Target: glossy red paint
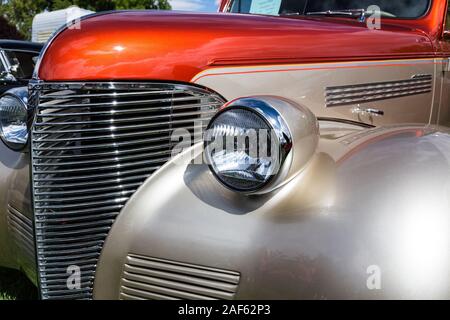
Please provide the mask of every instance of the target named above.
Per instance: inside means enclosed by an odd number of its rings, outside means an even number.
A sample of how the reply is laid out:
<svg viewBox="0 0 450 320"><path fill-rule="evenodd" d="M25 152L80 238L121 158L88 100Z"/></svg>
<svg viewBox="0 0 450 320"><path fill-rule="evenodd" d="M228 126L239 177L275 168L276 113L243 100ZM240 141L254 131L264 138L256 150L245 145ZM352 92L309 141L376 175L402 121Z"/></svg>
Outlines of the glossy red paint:
<svg viewBox="0 0 450 320"><path fill-rule="evenodd" d="M443 11L437 12L445 1L435 0L429 14L423 19L413 22L406 20L391 21L383 20L382 30L368 30L365 24L353 20L338 18L301 18L227 14L223 13L211 14L143 11L137 12L118 12L95 16L81 22L81 30L73 29L62 32L50 45L40 65L39 77L45 81L120 80L164 80L189 81L198 73L214 66L225 65L276 64L364 60L408 59L435 56L435 38L428 36L438 32L431 22L438 21ZM442 29L442 16L439 23Z"/></svg>
<svg viewBox="0 0 450 320"><path fill-rule="evenodd" d="M431 0L432 2L430 9L427 15L421 19L415 20L405 20L401 21L394 19L389 19L383 18L383 21L390 23L399 24L412 28L422 30L430 36L434 41L439 40L442 34L443 26L446 14L447 0ZM232 0L221 0L219 11L224 12L227 7L227 4Z"/></svg>

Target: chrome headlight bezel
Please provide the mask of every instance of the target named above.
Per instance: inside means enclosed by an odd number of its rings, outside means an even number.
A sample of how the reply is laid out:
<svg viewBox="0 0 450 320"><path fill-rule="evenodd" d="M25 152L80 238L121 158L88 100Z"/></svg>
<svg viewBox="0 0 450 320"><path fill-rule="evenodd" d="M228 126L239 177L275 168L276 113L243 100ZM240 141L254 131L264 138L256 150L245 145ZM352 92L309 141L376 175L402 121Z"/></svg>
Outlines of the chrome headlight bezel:
<svg viewBox="0 0 450 320"><path fill-rule="evenodd" d="M218 181L227 188L233 191L246 194L258 193L267 190L268 186L272 185L273 183L282 172L287 172L286 167L290 167L290 161L293 157L289 157L293 145L291 133L286 122L278 111L271 105L262 99L252 98L241 98L233 101L223 107L211 120L207 128L204 144L205 156L205 160L208 165L210 170ZM251 188L240 188L227 182L221 175L215 166L210 154L209 149L210 138L211 130L215 123L224 113L236 111L237 110L244 110L252 113L261 119L267 126L271 133L271 139L276 137L276 144L278 148L278 162L275 174L271 174L265 181Z"/></svg>
<svg viewBox="0 0 450 320"><path fill-rule="evenodd" d="M28 120L28 116L27 98L28 92L27 88L15 88L10 90L3 94L0 98L0 140L9 148L15 151L23 151L27 145L29 136ZM14 141L8 138L9 137L5 134L4 125L1 113L6 112L12 112L14 111L4 110L6 106L2 105L2 101L7 99L13 99L16 106L20 107L23 114L23 119L24 131L23 142Z"/></svg>

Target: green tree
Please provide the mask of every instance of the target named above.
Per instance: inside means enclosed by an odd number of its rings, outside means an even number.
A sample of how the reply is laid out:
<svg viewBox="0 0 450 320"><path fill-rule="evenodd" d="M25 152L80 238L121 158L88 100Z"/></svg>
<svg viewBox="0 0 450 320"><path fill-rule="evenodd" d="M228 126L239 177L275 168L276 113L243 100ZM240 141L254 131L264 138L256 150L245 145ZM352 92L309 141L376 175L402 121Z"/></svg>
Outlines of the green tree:
<svg viewBox="0 0 450 320"><path fill-rule="evenodd" d="M81 8L98 12L108 10L141 9L158 9L171 10L168 0L0 0L0 15L4 16L11 24L15 25L17 29L30 40L32 21L35 15L44 11L51 11L60 9L64 9L72 5L76 5Z"/></svg>
<svg viewBox="0 0 450 320"><path fill-rule="evenodd" d="M30 38L32 21L34 15L43 11L47 8L47 0L1 0L2 4L0 8L0 13L9 23L13 25L28 39Z"/></svg>
<svg viewBox="0 0 450 320"><path fill-rule="evenodd" d="M0 16L0 39L6 39L23 40L24 36L18 32L18 31L15 26L12 25L8 23L8 22L4 17Z"/></svg>
<svg viewBox="0 0 450 320"><path fill-rule="evenodd" d="M115 9L119 10L130 9L128 8L141 9L155 9L170 10L171 8L170 4L169 4L168 0L155 0L151 1L133 0L117 0L115 1L116 5Z"/></svg>

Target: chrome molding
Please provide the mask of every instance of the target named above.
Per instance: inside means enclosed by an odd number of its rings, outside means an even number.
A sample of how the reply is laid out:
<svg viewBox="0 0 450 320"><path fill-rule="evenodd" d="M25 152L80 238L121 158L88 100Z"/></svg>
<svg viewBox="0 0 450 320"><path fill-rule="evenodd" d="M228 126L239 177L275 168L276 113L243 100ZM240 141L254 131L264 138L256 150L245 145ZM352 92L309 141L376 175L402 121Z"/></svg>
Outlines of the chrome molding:
<svg viewBox="0 0 450 320"><path fill-rule="evenodd" d="M34 119L31 131L32 177L39 282L42 299L92 299L93 282L97 263L105 239L115 219L127 201L145 180L169 160L175 142L171 142L171 133L178 128L184 128L193 133L195 128L205 128L210 119L225 101L215 93L199 87L168 83L53 83L31 82L29 103L34 109ZM81 268L81 288L69 290L66 283L68 277L67 268L73 264Z"/></svg>
<svg viewBox="0 0 450 320"><path fill-rule="evenodd" d="M397 81L381 82L354 85L342 86L327 87L325 92L326 100L326 106L330 107L350 105L374 101L390 99L421 94L431 92L433 79L432 75L416 75L410 79Z"/></svg>
<svg viewBox="0 0 450 320"><path fill-rule="evenodd" d="M240 274L236 272L206 267L130 254L126 259L126 263L123 269L123 275L121 283L120 299L125 300L144 300L148 299L157 300L177 300L181 299L196 300L213 300L217 299L230 300L234 298L240 281Z"/></svg>

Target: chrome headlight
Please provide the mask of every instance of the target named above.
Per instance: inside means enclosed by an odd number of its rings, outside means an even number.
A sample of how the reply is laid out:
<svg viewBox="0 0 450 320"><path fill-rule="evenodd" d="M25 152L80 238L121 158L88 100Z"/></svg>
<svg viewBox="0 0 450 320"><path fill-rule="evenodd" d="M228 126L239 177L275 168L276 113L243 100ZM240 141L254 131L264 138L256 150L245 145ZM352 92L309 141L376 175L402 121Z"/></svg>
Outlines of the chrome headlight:
<svg viewBox="0 0 450 320"><path fill-rule="evenodd" d="M318 142L318 121L311 111L291 101L281 98L269 96L258 96L235 100L224 106L213 118L208 126L205 136L204 147L205 160L216 177L222 184L232 190L249 194L266 193L287 182L299 173L312 157L316 150Z"/></svg>
<svg viewBox="0 0 450 320"><path fill-rule="evenodd" d="M0 98L0 138L10 148L17 151L23 149L26 144L27 144L28 136L27 120L28 116L26 102L26 97L23 96L23 88L19 88L14 90L9 91ZM20 95L15 94L20 92Z"/></svg>
<svg viewBox="0 0 450 320"><path fill-rule="evenodd" d="M270 105L261 100L247 98L233 103L223 108L210 122L205 137L205 154L207 163L219 181L232 190L249 193L261 190L277 176L291 151L292 145L292 140L290 132L285 122L279 113Z"/></svg>

